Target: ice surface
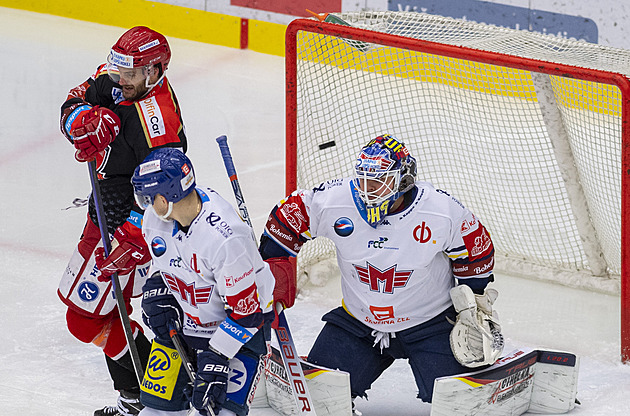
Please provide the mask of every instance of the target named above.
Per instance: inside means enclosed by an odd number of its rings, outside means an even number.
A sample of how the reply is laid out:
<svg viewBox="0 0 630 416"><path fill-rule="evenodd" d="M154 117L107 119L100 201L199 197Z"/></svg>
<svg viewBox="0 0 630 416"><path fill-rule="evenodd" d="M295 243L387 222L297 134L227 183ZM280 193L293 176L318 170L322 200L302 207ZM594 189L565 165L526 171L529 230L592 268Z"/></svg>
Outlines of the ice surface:
<svg viewBox="0 0 630 416"><path fill-rule="evenodd" d="M59 108L69 89L84 81L104 59L123 29L0 7L0 79L4 88L0 128L0 260L2 279L0 313L0 415L39 415L54 416L91 415L95 408L114 403L115 397L101 351L74 339L65 328L65 308L56 295L57 284L81 232L86 215L84 208L64 209L76 198L85 198L90 191L87 167L74 161L72 148L58 130ZM227 134L243 191L258 236L271 207L284 195L284 59L274 56L169 38L173 53L168 75L180 101L189 139L189 155L195 164L199 183L213 187L229 199L232 193L214 138ZM509 351L513 347L551 348L573 352L581 356L578 399L583 403L571 414L589 416L630 415L630 366L619 364L620 298L507 276L498 276L495 285L501 294L495 305L501 317ZM370 401L360 400L358 406L365 416L429 415L430 406L415 399L416 389L406 362L400 361L387 370L368 393ZM340 303L338 280L331 279L322 287L306 286L287 315L299 353L306 355L321 325L320 316ZM271 409L252 409L251 416L276 416ZM134 317L140 319L137 308Z"/></svg>

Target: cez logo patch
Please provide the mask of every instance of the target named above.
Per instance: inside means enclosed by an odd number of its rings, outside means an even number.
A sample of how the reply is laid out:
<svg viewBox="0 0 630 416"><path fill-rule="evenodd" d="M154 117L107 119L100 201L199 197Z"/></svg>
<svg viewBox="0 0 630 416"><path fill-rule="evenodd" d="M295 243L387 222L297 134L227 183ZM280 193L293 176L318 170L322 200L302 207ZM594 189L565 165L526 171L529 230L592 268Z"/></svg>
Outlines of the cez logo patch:
<svg viewBox="0 0 630 416"><path fill-rule="evenodd" d="M350 235L354 230L354 226L353 221L346 217L341 217L335 221L334 226L334 230L336 234L342 237L346 237Z"/></svg>
<svg viewBox="0 0 630 416"><path fill-rule="evenodd" d="M159 257L163 255L166 251L166 244L164 239L158 236L154 238L153 239L151 243L151 249L153 253L156 257Z"/></svg>

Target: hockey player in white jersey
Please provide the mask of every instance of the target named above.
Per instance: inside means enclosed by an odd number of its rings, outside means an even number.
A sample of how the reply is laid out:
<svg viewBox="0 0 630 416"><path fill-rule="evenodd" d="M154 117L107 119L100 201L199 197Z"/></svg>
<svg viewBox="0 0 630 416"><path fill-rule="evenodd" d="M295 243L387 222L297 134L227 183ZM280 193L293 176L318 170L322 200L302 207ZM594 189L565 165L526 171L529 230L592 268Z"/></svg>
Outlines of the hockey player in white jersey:
<svg viewBox="0 0 630 416"><path fill-rule="evenodd" d="M370 141L360 152L355 162L356 177L330 180L311 190L296 190L271 211L261 242L260 250L263 257L272 264L283 264L298 253L304 242L322 235L334 241L341 275L342 305L323 316L325 323L308 356L308 361L323 366L347 371L350 375L352 397L364 397L374 381L397 359L407 359L414 374L420 400L431 402L434 380L438 377L471 371L469 367L481 367L495 363L504 348L498 318L492 307L497 291L486 287L493 279L494 248L489 233L474 214L449 194L415 178L418 165L401 141L389 135L382 135ZM295 293L295 276L273 270L279 287L284 287L286 293ZM284 306L291 307L292 299Z"/></svg>
<svg viewBox="0 0 630 416"><path fill-rule="evenodd" d="M132 180L137 203L145 210L142 232L152 254L152 274L143 288L142 308L144 321L156 334L141 389L142 415L186 415L191 403L203 416L207 414L207 405L220 416L246 415L264 366L261 358L267 353L266 342L270 335L269 326L273 319L272 297L275 281L268 267L259 254L251 228L241 219L233 207L212 189L197 187L191 162L179 149L163 148L154 151L136 168ZM169 335L173 325L180 327L193 362L196 362L196 378L191 388L185 369L179 360Z"/></svg>

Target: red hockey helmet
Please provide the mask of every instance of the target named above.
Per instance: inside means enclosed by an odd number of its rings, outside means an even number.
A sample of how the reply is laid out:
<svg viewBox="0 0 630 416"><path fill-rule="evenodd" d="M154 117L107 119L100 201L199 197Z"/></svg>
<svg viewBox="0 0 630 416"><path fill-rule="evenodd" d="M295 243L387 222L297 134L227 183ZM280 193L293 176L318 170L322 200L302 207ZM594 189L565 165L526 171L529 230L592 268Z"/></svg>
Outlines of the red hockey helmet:
<svg viewBox="0 0 630 416"><path fill-rule="evenodd" d="M112 48L108 58L108 62L122 68L135 68L158 64L161 64L162 73L166 70L171 57L171 51L165 36L147 27L141 26L137 26L130 29L121 36Z"/></svg>

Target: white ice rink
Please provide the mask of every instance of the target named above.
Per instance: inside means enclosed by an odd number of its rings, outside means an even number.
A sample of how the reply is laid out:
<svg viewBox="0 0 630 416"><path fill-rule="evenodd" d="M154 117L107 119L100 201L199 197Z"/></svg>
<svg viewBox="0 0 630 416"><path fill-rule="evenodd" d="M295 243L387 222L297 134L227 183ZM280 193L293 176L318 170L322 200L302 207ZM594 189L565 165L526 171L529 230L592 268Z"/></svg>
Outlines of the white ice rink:
<svg viewBox="0 0 630 416"><path fill-rule="evenodd" d="M87 167L74 161L73 148L58 130L59 108L69 89L83 82L107 56L109 49L125 29L4 8L0 8L0 80L4 89L0 119L0 295L0 415L36 415L57 416L90 415L98 407L116 402L101 350L75 340L65 328L65 308L56 295L57 284L85 223L85 208L64 209L76 198L84 198L91 192ZM169 38L174 55L167 73L178 97L189 137L189 153L201 184L211 186L232 201L232 193L214 138L227 134L255 232L260 234L269 209L284 195L284 59L274 56ZM630 366L619 363L620 298L502 275L494 283L501 294L496 304L508 344L506 350L516 347L547 348L576 352L581 358L578 398L582 403L571 414L587 416L630 415ZM416 389L406 362L400 362L391 367L368 393L369 401L359 400L358 407L365 416L430 415L430 406L415 399ZM287 315L300 354L306 355L321 325L320 316L340 303L338 282L331 280L325 288L305 288ZM256 416L277 415L271 409L253 409L250 414ZM133 317L141 320L137 309Z"/></svg>

